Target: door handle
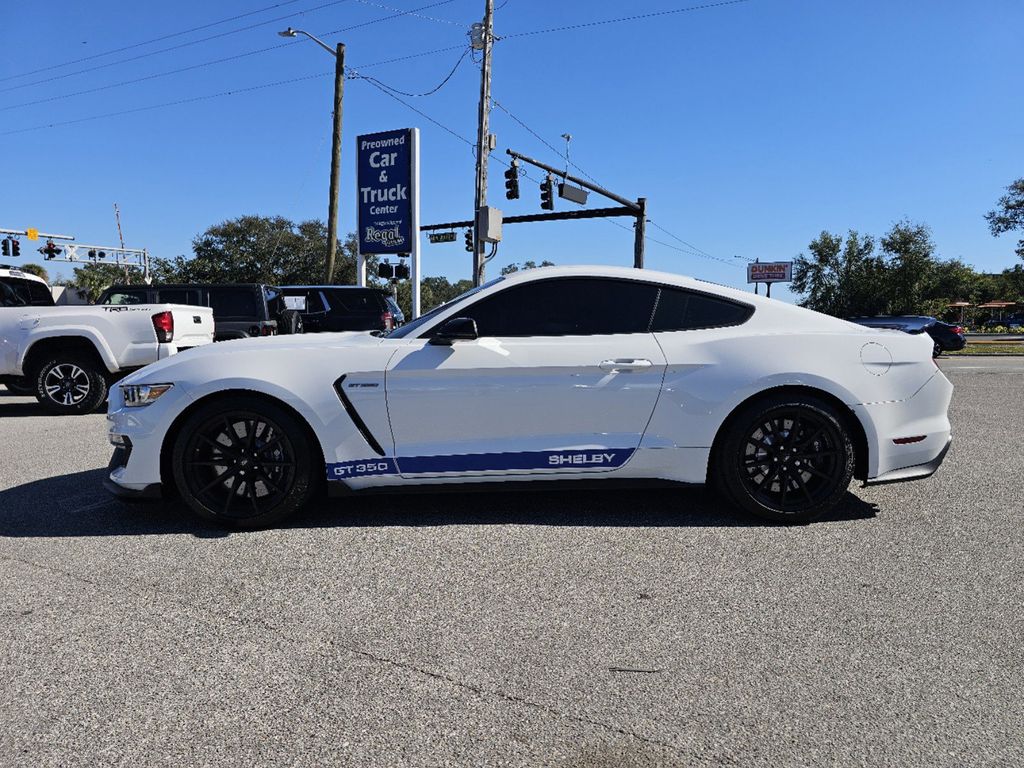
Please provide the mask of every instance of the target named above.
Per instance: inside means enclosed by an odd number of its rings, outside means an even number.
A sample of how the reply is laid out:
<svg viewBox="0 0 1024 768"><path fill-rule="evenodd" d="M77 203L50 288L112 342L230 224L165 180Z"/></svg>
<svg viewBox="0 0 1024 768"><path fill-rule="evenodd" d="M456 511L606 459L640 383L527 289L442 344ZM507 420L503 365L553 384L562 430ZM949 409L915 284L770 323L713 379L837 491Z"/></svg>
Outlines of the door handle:
<svg viewBox="0 0 1024 768"><path fill-rule="evenodd" d="M615 372L620 372L642 370L653 367L653 363L647 359L641 359L624 358L620 359L610 359L601 362L599 367L604 371Z"/></svg>

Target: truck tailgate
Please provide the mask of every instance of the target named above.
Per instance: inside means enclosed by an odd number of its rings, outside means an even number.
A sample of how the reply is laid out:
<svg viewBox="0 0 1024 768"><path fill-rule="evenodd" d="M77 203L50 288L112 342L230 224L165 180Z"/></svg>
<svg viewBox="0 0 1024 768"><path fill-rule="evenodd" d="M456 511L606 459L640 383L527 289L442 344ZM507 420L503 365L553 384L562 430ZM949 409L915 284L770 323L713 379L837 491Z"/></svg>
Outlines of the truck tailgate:
<svg viewBox="0 0 1024 768"><path fill-rule="evenodd" d="M184 305L152 305L154 309L170 311L173 317L173 343L179 350L212 343L214 336L214 322L212 309L208 307Z"/></svg>

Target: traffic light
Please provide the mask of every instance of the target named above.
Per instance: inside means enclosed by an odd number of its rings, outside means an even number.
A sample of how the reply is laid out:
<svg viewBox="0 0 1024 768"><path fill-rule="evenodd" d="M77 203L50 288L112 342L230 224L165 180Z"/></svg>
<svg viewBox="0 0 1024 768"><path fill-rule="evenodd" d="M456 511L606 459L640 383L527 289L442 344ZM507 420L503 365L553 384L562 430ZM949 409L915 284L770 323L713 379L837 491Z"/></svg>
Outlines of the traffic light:
<svg viewBox="0 0 1024 768"><path fill-rule="evenodd" d="M377 273L379 278L389 279L395 276L395 271L393 266L388 262L382 261L378 263L378 268Z"/></svg>
<svg viewBox="0 0 1024 768"><path fill-rule="evenodd" d="M519 170L517 165L514 161L510 168L505 171L506 198L511 200L520 198L519 181Z"/></svg>
<svg viewBox="0 0 1024 768"><path fill-rule="evenodd" d="M410 266L401 262L394 266L394 277L397 279L409 279L410 275Z"/></svg>
<svg viewBox="0 0 1024 768"><path fill-rule="evenodd" d="M540 207L545 210L554 210L553 195L553 180L549 174L540 186L541 196L541 203Z"/></svg>
<svg viewBox="0 0 1024 768"><path fill-rule="evenodd" d="M474 252L474 245L473 230L468 228L465 232L465 250L468 252Z"/></svg>
<svg viewBox="0 0 1024 768"><path fill-rule="evenodd" d="M43 254L45 259L49 260L54 258L61 253L62 249L56 245L52 240L48 240L44 247L38 249L39 253Z"/></svg>
<svg viewBox="0 0 1024 768"><path fill-rule="evenodd" d="M17 239L11 239L11 247L12 255L16 257L20 257L20 241Z"/></svg>
<svg viewBox="0 0 1024 768"><path fill-rule="evenodd" d="M2 240L2 246L0 246L0 252L2 252L2 255L6 257L11 255L11 250L10 245L11 241L7 238Z"/></svg>

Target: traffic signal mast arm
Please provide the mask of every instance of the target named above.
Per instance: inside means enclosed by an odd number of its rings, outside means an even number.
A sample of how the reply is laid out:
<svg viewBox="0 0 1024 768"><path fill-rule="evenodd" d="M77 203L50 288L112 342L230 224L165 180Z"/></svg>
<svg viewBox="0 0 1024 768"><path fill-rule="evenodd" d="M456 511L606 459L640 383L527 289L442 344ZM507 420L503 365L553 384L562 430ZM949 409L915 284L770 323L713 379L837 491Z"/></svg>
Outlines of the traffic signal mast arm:
<svg viewBox="0 0 1024 768"><path fill-rule="evenodd" d="M582 187L604 196L638 213L644 205L638 201L631 201L597 185L573 176L565 172L510 149L506 149L507 154L518 160L544 170L549 173L575 183Z"/></svg>

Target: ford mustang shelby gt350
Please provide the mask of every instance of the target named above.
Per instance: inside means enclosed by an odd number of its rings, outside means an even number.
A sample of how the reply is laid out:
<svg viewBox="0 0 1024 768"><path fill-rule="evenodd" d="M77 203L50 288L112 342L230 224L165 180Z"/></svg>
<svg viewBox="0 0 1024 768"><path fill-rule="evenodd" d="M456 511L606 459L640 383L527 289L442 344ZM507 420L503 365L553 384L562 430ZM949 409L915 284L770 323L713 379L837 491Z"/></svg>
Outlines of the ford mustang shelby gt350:
<svg viewBox="0 0 1024 768"><path fill-rule="evenodd" d="M283 519L324 488L345 493L374 488L414 488L437 484L516 483L538 480L653 480L713 485L727 501L753 514L778 521L808 522L840 501L854 476L868 484L927 478L940 464L952 439L947 413L953 387L933 362L930 338L868 328L770 299L676 275L620 268L540 268L496 279L387 334L360 332L238 340L198 348L149 366L128 377L111 393L108 416L113 453L107 487L125 497L180 496L197 514L237 527L264 526Z"/></svg>

